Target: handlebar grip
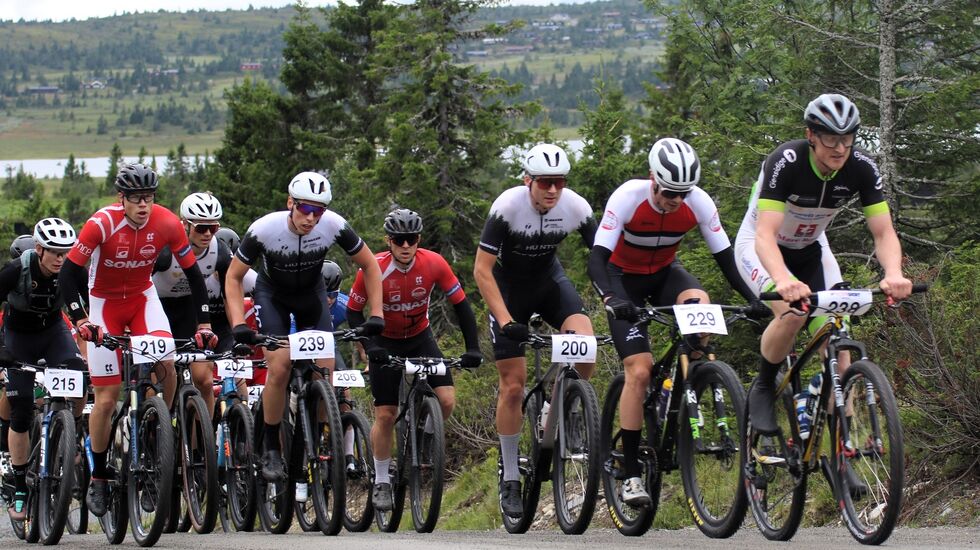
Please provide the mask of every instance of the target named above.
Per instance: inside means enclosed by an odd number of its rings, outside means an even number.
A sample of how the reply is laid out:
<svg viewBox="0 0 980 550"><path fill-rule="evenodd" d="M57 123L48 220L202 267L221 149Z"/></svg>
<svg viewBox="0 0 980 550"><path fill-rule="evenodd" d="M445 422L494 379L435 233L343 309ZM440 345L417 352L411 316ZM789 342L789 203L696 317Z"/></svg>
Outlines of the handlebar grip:
<svg viewBox="0 0 980 550"><path fill-rule="evenodd" d="M779 293L772 291L774 292L764 292L759 295L759 299L763 301L782 301L783 299Z"/></svg>
<svg viewBox="0 0 980 550"><path fill-rule="evenodd" d="M926 292L929 287L929 283L914 283L912 289L912 293L919 293Z"/></svg>

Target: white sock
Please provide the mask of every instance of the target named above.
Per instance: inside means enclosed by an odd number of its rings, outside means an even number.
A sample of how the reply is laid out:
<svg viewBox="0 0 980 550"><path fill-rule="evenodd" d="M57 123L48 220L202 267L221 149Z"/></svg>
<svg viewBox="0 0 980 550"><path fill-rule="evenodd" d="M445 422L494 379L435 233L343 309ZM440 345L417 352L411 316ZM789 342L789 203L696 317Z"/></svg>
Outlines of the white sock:
<svg viewBox="0 0 980 550"><path fill-rule="evenodd" d="M375 484L386 483L390 483L390 474L389 469L391 461L391 458L383 460L374 459L375 469Z"/></svg>
<svg viewBox="0 0 980 550"><path fill-rule="evenodd" d="M518 454L520 433L509 435L498 434L501 446L501 453L503 465L503 481L520 481L519 462L519 458Z"/></svg>
<svg viewBox="0 0 980 550"><path fill-rule="evenodd" d="M348 427L344 434L344 449L345 455L354 455L354 430L352 426L348 426Z"/></svg>

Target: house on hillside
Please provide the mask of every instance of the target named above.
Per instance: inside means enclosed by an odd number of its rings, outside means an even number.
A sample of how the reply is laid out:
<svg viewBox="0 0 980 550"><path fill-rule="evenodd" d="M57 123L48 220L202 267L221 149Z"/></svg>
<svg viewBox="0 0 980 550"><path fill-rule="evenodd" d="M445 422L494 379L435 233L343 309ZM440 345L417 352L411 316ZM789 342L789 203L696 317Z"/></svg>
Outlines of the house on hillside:
<svg viewBox="0 0 980 550"><path fill-rule="evenodd" d="M94 80L83 84L83 88L88 89L104 89L107 85L103 82L98 80Z"/></svg>
<svg viewBox="0 0 980 550"><path fill-rule="evenodd" d="M262 69L262 62L244 62L240 64L240 70L245 71L257 71Z"/></svg>

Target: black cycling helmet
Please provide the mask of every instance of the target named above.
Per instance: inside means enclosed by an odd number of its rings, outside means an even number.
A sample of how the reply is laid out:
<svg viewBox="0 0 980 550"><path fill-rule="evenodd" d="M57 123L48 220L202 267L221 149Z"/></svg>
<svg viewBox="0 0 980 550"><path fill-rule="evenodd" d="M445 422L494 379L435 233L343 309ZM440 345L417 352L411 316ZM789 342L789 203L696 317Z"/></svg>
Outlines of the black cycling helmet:
<svg viewBox="0 0 980 550"><path fill-rule="evenodd" d="M158 186L158 180L157 175L151 168L139 163L125 164L118 172L114 184L118 192L127 193L146 191L155 191Z"/></svg>
<svg viewBox="0 0 980 550"><path fill-rule="evenodd" d="M422 220L418 213L407 209L394 209L386 217L384 223L384 230L388 235L403 234L416 234L421 233L423 226Z"/></svg>
<svg viewBox="0 0 980 550"><path fill-rule="evenodd" d="M343 275L341 268L334 261L326 260L323 264L321 270L327 292L334 292L339 291L340 286Z"/></svg>
<svg viewBox="0 0 980 550"><path fill-rule="evenodd" d="M213 236L225 244L234 255L240 243L240 237L235 231L227 227L221 227Z"/></svg>
<svg viewBox="0 0 980 550"><path fill-rule="evenodd" d="M17 237L11 242L10 249L11 259L18 259L26 250L34 248L35 244L33 236L29 234L25 234Z"/></svg>

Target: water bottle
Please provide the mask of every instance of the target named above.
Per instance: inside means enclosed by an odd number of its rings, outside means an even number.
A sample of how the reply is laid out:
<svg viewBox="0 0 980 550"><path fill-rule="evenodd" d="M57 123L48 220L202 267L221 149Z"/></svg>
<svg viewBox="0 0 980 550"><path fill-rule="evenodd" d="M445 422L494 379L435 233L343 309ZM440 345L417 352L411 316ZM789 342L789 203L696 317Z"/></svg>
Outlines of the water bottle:
<svg viewBox="0 0 980 550"><path fill-rule="evenodd" d="M295 417L298 407L298 396L295 392L290 392L289 401L289 407L291 412Z"/></svg>
<svg viewBox="0 0 980 550"><path fill-rule="evenodd" d="M672 378L666 378L663 383L659 397L657 406L660 422L662 425L666 420L668 410L670 397L672 390Z"/></svg>
<svg viewBox="0 0 980 550"><path fill-rule="evenodd" d="M812 378L808 389L809 397L807 404L807 412L811 420L816 412L817 404L821 394L822 386L822 372L817 372Z"/></svg>
<svg viewBox="0 0 980 550"><path fill-rule="evenodd" d="M91 439L90 435L85 435L85 450L89 472L91 473L92 469L94 466L94 460L93 453L91 445Z"/></svg>
<svg viewBox="0 0 980 550"><path fill-rule="evenodd" d="M550 401L545 400L542 406L541 411L539 418L539 423L538 427L539 433L539 437L543 437L544 431L547 424L548 417L550 410Z"/></svg>
<svg viewBox="0 0 980 550"><path fill-rule="evenodd" d="M811 417L808 410L809 392L806 389L795 395L795 406L801 440L808 440L811 428Z"/></svg>
<svg viewBox="0 0 980 550"><path fill-rule="evenodd" d="M225 459L226 453L224 442L224 430L223 432L220 422L215 434L217 451L217 466L220 468L224 466Z"/></svg>

